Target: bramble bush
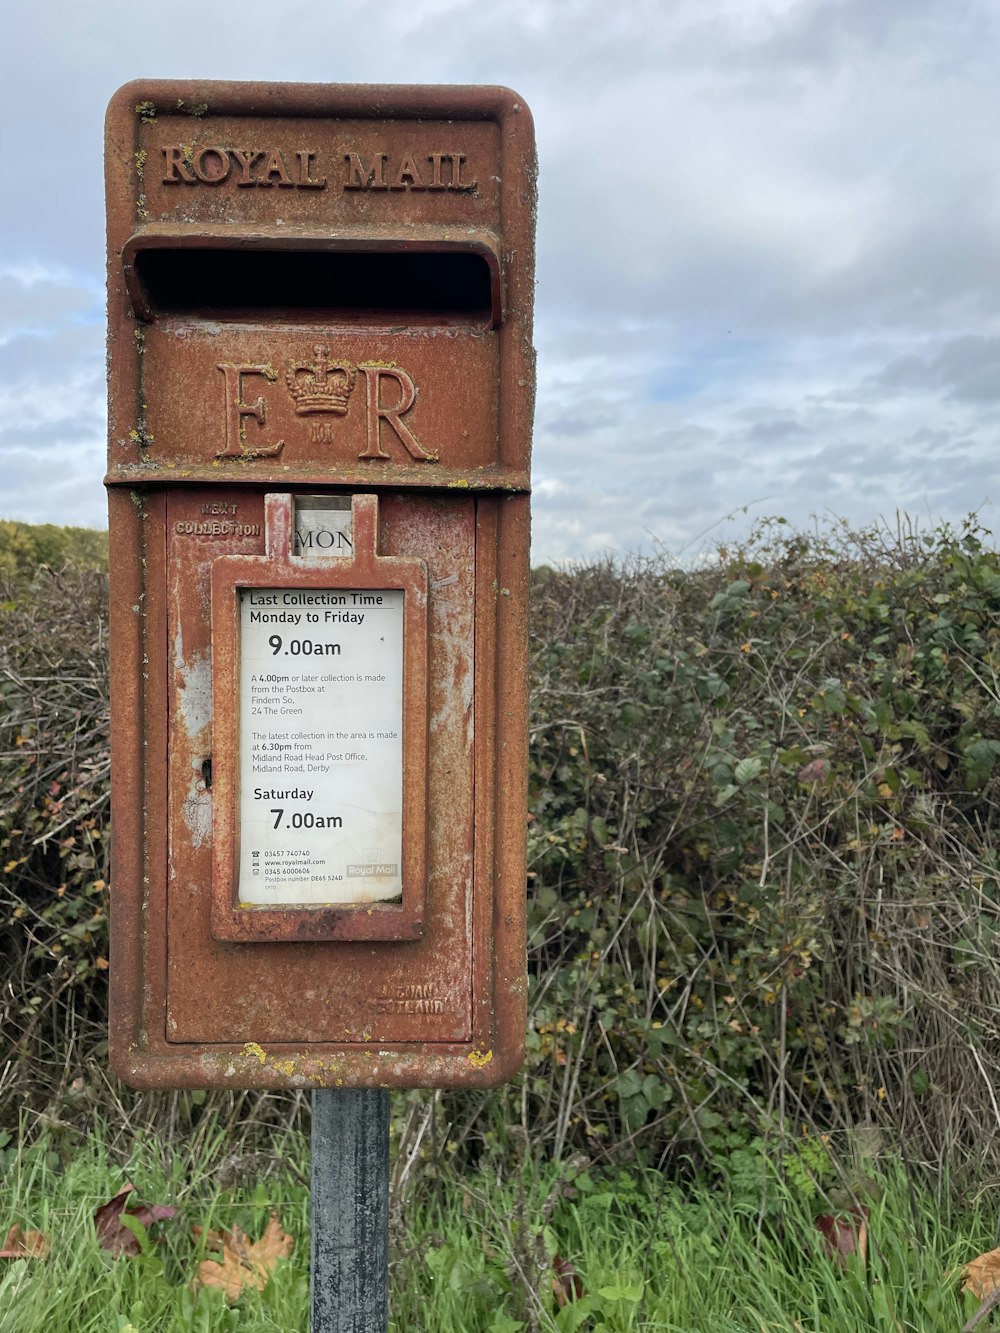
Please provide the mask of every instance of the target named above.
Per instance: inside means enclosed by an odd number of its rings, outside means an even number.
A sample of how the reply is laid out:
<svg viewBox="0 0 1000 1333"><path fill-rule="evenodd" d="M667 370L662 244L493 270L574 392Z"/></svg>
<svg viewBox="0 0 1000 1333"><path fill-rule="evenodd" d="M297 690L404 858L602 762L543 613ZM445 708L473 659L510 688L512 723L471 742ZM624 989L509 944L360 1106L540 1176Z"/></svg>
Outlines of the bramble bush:
<svg viewBox="0 0 1000 1333"><path fill-rule="evenodd" d="M0 916L6 944L0 956L0 1108L8 1121L19 1100L45 1099L78 1076L82 1051L98 1049L105 1038L106 1010L109 763L107 725L107 579L99 570L39 567L32 576L0 575Z"/></svg>
<svg viewBox="0 0 1000 1333"><path fill-rule="evenodd" d="M489 1094L413 1094L401 1101L401 1135L415 1154L429 1143L462 1159L523 1147L544 1156L739 1163L748 1149L813 1133L846 1145L858 1126L874 1127L912 1159L980 1177L1000 1165L1000 1116L992 1083L1000 1057L998 798L1000 778L1000 558L977 523L923 534L905 525L854 533L842 524L805 535L776 520L699 569L675 569L666 558L534 573L528 897L530 1001L527 1066L517 1080ZM3 1029L12 1050L7 1087L58 1096L59 1079L79 1071L101 1037L107 820L102 582L47 571L9 578L3 598L0 680L2 898L10 944L3 965Z"/></svg>
<svg viewBox="0 0 1000 1333"><path fill-rule="evenodd" d="M536 575L529 843L532 1001L529 1061L520 1097L506 1095L535 1140L618 1156L637 1147L651 1158L724 1156L762 1134L807 1129L848 1136L857 1125L883 1125L917 1158L995 1167L1000 1127L992 1084L999 1057L998 854L1000 559L975 524L922 536L909 528L852 533L843 525L808 537L774 521L705 569L675 570L662 560Z"/></svg>

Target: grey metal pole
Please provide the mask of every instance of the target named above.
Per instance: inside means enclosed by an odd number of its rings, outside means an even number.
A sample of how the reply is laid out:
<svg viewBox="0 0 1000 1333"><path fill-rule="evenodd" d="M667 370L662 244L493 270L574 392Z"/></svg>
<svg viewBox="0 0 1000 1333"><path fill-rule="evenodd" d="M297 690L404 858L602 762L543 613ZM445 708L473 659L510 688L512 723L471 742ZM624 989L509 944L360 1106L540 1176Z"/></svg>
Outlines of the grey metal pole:
<svg viewBox="0 0 1000 1333"><path fill-rule="evenodd" d="M390 1093L382 1089L323 1089L312 1093L311 1240L311 1333L386 1333L388 1317L388 1198Z"/></svg>

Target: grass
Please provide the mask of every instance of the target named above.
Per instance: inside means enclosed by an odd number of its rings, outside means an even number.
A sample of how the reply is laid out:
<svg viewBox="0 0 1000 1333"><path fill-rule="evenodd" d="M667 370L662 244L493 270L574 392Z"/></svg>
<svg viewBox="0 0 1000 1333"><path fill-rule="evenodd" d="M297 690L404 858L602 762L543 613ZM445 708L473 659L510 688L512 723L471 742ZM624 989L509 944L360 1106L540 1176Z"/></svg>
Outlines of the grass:
<svg viewBox="0 0 1000 1333"><path fill-rule="evenodd" d="M18 1150L10 1145L1 1153L0 1231L16 1222L47 1235L51 1248L46 1260L0 1261L0 1333L63 1333L210 1333L288 1331L308 1328L308 1194L294 1170L301 1171L307 1148L300 1135L281 1146L298 1156L238 1161L227 1157L225 1141L213 1134L200 1141L198 1159L151 1139L137 1142L125 1160L116 1160L109 1148L110 1135L101 1128L71 1150L54 1151L47 1139ZM253 1239L261 1234L273 1210L304 1249L293 1262L279 1264L263 1293L248 1292L232 1310L220 1292L206 1288L195 1294L190 1285L199 1261L212 1256L190 1228L230 1228L235 1222ZM99 1246L93 1212L128 1183L134 1184L136 1198L147 1204L172 1204L179 1213L147 1235L140 1230L142 1253L136 1257L115 1257Z"/></svg>
<svg viewBox="0 0 1000 1333"><path fill-rule="evenodd" d="M724 1184L671 1184L652 1169L605 1172L522 1164L504 1179L484 1170L462 1175L442 1167L411 1178L407 1199L393 1201L391 1329L400 1333L512 1333L649 1330L679 1333L957 1333L978 1305L959 1291L958 1269L998 1241L995 1201L985 1194L957 1209L892 1163L866 1182L871 1206L868 1265L851 1258L845 1271L826 1253L813 1216L824 1207L806 1177L778 1179L759 1157L756 1184L745 1165ZM1 1149L0 1230L17 1223L46 1233L52 1247L46 1260L0 1260L0 1333L220 1333L308 1329L308 1143L299 1133L276 1136L270 1150L233 1158L231 1139L210 1125L193 1146L172 1148L161 1139L142 1138L124 1155L115 1151L111 1134L101 1127L74 1147L54 1150L51 1139ZM207 1250L191 1229L240 1226L252 1239L260 1235L273 1211L297 1241L292 1259L279 1262L263 1293L249 1291L232 1307L213 1289L192 1290L191 1280ZM173 1205L179 1214L159 1226L137 1257L115 1258L99 1247L92 1214L130 1180L142 1202ZM562 1309L553 1293L553 1256L564 1275Z"/></svg>

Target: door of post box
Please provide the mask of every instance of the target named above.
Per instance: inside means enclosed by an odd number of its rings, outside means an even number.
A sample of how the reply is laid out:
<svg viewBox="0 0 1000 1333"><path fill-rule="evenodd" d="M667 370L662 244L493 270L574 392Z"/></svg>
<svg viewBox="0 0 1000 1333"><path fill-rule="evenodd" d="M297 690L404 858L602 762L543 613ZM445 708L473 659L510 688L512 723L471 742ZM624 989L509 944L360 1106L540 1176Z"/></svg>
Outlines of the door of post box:
<svg viewBox="0 0 1000 1333"><path fill-rule="evenodd" d="M483 1085L508 1076L521 1061L525 998L526 651L534 158L529 114L509 90L156 83L129 84L111 101L107 127L113 834L111 1044L114 1067L135 1086Z"/></svg>

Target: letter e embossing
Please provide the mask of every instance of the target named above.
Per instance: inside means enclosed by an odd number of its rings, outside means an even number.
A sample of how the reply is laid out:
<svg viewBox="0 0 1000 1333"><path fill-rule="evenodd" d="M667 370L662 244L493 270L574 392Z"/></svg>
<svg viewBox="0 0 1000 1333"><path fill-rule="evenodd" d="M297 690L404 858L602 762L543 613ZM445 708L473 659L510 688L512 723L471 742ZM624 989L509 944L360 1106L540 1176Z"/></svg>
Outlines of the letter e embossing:
<svg viewBox="0 0 1000 1333"><path fill-rule="evenodd" d="M222 363L216 367L223 373L225 380L225 447L216 453L215 458L234 458L249 459L279 456L284 447L283 439L272 446L256 448L246 444L245 418L252 416L262 428L266 418L266 405L262 394L249 404L243 400L244 378L253 375L261 376L273 383L277 378L277 373L271 366Z"/></svg>

